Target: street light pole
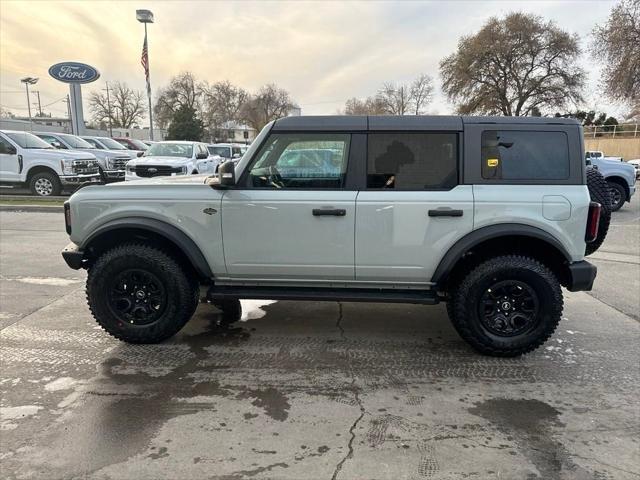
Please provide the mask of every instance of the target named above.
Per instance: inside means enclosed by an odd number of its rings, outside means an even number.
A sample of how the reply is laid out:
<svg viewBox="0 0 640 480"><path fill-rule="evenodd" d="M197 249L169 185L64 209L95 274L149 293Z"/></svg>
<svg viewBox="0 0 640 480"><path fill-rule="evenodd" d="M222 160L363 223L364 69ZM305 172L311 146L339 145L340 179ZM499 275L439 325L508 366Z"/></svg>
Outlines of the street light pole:
<svg viewBox="0 0 640 480"><path fill-rule="evenodd" d="M150 74L150 68L148 51L147 28L147 23L154 23L154 18L153 13L149 10L136 10L136 19L140 22L144 24L144 28L145 34L142 55L141 62L145 70L146 82L148 99L149 109L149 138L152 142L154 140L153 125L152 102L151 97Z"/></svg>
<svg viewBox="0 0 640 480"><path fill-rule="evenodd" d="M29 121L30 127L30 131L33 131L32 124L31 108L29 94L29 85L34 85L38 82L38 78L32 77L26 77L21 79L21 82L25 84L27 100L28 110Z"/></svg>

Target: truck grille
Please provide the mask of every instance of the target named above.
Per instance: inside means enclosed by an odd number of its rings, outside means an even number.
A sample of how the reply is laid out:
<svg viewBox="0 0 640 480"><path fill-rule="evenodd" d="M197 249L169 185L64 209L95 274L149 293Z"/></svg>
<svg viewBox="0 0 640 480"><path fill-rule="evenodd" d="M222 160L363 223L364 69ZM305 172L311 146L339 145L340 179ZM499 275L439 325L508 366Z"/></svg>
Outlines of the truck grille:
<svg viewBox="0 0 640 480"><path fill-rule="evenodd" d="M126 163L130 160L130 157L126 156L127 157L117 157L111 160L111 166L113 170L124 170L125 168Z"/></svg>
<svg viewBox="0 0 640 480"><path fill-rule="evenodd" d="M97 174L99 171L98 162L95 160L74 160L72 166L73 164L73 172L76 174Z"/></svg>
<svg viewBox="0 0 640 480"><path fill-rule="evenodd" d="M142 177L169 176L174 173L182 173L182 167L177 167L154 165L139 165L131 167L131 171L136 173L137 176Z"/></svg>

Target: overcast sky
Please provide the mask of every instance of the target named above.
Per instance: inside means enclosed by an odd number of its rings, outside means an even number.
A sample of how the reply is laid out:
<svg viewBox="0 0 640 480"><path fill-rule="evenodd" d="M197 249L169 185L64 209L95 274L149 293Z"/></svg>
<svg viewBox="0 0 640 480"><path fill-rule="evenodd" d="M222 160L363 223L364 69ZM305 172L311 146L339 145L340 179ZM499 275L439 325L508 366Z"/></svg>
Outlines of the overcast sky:
<svg viewBox="0 0 640 480"><path fill-rule="evenodd" d="M35 89L40 91L44 111L59 115L66 115L66 105L59 101L68 91L68 86L48 76L48 66L61 61L81 61L96 67L102 73L98 82L82 86L85 99L91 90L104 88L104 81L124 81L134 88L144 90L144 76L140 61L144 27L134 19L137 7L151 9L155 16L155 23L149 27L149 51L153 92L168 82L171 76L186 70L192 71L197 78L213 82L226 79L253 92L265 83L274 82L288 90L301 107L303 114L332 114L343 107L346 98L372 95L384 81L407 82L420 73L428 73L435 78L436 94L428 113L439 114L452 113L454 108L441 93L437 65L443 57L455 51L459 36L475 33L489 17L503 15L511 11L533 12L554 21L565 30L579 34L585 51L594 25L605 21L615 1L561 1L337 2L283 2L161 1L129 2L121 1L33 2L0 0L0 105L16 114L26 115L26 99L20 78L27 75L41 78ZM589 76L586 106L620 115L621 107L609 104L599 94L597 87L599 68L584 51L582 62ZM89 118L88 107L85 100L85 118Z"/></svg>

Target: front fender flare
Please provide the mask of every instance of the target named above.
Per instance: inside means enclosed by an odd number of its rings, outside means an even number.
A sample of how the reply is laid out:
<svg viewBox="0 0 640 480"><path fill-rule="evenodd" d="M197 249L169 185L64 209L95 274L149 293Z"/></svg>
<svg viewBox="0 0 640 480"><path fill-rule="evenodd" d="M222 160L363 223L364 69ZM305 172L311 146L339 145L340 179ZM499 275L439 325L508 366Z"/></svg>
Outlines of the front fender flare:
<svg viewBox="0 0 640 480"><path fill-rule="evenodd" d="M204 278L212 278L213 274L209 265L201 250L194 241L188 235L178 228L163 221L144 217L127 217L109 221L99 227L80 244L80 249L86 250L96 238L107 232L127 228L149 231L159 235L174 243L186 256L198 274Z"/></svg>

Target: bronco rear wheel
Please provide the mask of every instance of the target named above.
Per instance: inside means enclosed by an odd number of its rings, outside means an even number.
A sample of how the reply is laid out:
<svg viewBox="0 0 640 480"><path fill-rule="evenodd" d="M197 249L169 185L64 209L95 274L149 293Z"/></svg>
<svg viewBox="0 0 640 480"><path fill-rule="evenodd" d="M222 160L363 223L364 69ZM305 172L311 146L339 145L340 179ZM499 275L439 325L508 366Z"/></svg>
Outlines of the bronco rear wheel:
<svg viewBox="0 0 640 480"><path fill-rule="evenodd" d="M537 348L545 342L555 330L561 318L563 301L560 285L553 273L546 267L532 258L512 255L497 257L480 264L464 277L451 300L450 318L454 326L463 339L482 354L509 357L524 354Z"/></svg>
<svg viewBox="0 0 640 480"><path fill-rule="evenodd" d="M99 325L111 335L123 341L131 343L156 343L171 337L181 329L194 313L196 286L187 276L183 268L170 256L156 248L139 244L123 244L108 251L100 256L90 269L87 281L87 298L90 310Z"/></svg>

